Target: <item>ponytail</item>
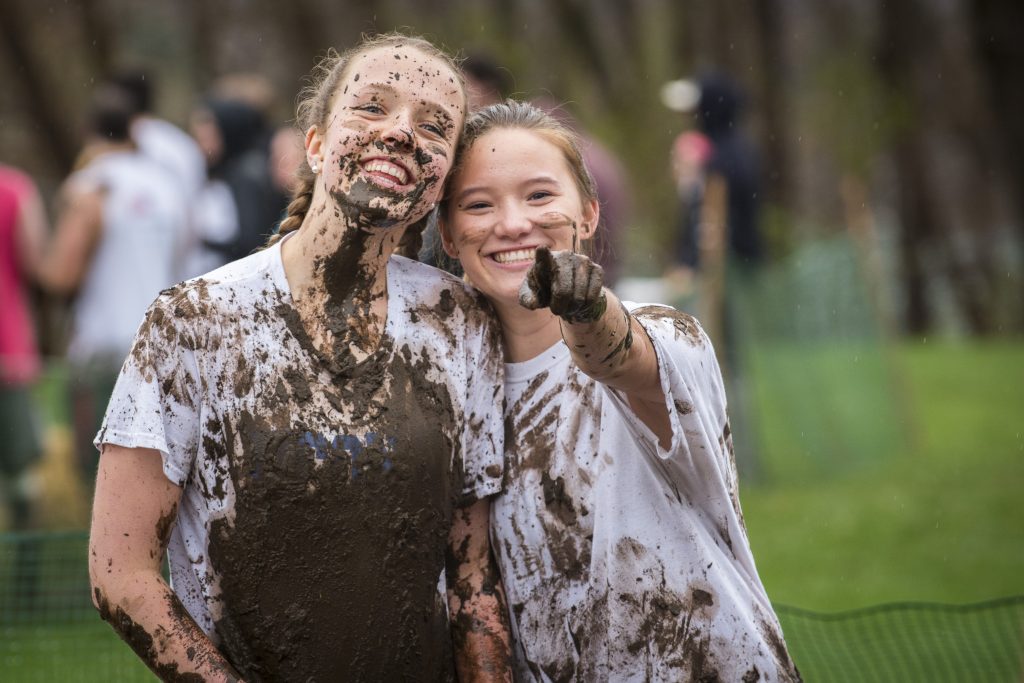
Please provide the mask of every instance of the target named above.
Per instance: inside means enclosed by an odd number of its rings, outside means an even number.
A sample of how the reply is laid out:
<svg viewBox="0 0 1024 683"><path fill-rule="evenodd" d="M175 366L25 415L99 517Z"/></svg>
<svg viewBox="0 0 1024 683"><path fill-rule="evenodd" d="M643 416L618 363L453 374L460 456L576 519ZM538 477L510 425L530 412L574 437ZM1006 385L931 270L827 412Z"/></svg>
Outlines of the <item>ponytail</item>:
<svg viewBox="0 0 1024 683"><path fill-rule="evenodd" d="M287 234L300 228L311 205L315 183L315 176L307 164L303 162L297 174L297 182L292 199L287 208L287 214L278 227L277 232L269 237L266 246L271 246L278 242Z"/></svg>

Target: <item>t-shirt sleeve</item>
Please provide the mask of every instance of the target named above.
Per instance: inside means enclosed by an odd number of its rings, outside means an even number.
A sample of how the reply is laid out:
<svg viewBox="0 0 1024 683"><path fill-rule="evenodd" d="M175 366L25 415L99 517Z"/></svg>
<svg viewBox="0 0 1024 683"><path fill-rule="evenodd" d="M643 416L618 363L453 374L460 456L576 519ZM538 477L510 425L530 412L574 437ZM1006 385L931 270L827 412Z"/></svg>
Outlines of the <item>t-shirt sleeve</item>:
<svg viewBox="0 0 1024 683"><path fill-rule="evenodd" d="M660 384L671 426L671 443L667 449L662 447L653 432L634 414L622 392L611 391L616 406L622 413L625 423L645 452L663 462L674 479L687 480L695 490L704 489L708 480L717 479L730 489L735 487L735 467L723 380L711 341L696 319L667 306L653 305L627 305L633 315L643 327L653 344L657 356Z"/></svg>
<svg viewBox="0 0 1024 683"><path fill-rule="evenodd" d="M198 374L194 352L194 338L181 317L175 315L172 295L164 294L150 306L138 331L131 350L121 369L101 427L94 441L98 448L106 443L133 448L152 448L161 453L164 474L176 485L183 486L189 474L197 451L199 430Z"/></svg>
<svg viewBox="0 0 1024 683"><path fill-rule="evenodd" d="M504 399L503 358L497 324L486 303L480 300L480 310L468 312L468 333L466 339L466 390L465 417L461 437L461 446L464 481L462 495L464 503L501 492L504 467L504 434L503 411Z"/></svg>

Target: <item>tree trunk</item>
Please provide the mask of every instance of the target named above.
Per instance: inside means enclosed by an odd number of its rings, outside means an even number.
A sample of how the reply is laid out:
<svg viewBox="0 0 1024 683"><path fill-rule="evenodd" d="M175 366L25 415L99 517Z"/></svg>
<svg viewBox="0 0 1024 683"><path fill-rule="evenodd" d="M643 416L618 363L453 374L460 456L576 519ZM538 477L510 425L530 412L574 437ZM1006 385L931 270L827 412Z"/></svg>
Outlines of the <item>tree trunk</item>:
<svg viewBox="0 0 1024 683"><path fill-rule="evenodd" d="M100 0L79 0L79 6L83 22L82 29L87 41L92 47L92 52L97 72L102 76L109 74L114 66L114 38L108 18L111 10Z"/></svg>
<svg viewBox="0 0 1024 683"><path fill-rule="evenodd" d="M0 41L7 60L12 66L12 71L22 90L29 118L38 124L38 140L57 166L59 174L63 177L71 168L75 159L77 144L68 126L65 108L53 94L58 90L51 82L43 66L30 49L33 33L30 22L17 2L7 3L0 26Z"/></svg>
<svg viewBox="0 0 1024 683"><path fill-rule="evenodd" d="M783 4L776 0L763 0L755 4L756 19L760 36L762 84L761 93L761 116L764 123L763 148L766 152L763 164L767 199L781 206L792 206L793 194L791 188L790 155L791 143L787 124L790 118L786 104L788 100L787 87L789 66L783 39L786 34L786 28Z"/></svg>

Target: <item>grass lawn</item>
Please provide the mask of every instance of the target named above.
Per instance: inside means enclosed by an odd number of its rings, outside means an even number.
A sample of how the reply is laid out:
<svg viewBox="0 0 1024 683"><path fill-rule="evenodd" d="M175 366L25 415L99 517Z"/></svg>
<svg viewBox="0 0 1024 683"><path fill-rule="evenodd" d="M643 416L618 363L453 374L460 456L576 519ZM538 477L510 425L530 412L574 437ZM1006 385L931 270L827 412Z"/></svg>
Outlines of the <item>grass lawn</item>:
<svg viewBox="0 0 1024 683"><path fill-rule="evenodd" d="M757 367L760 381L757 392L765 476L742 489L744 512L759 571L772 601L814 610L835 611L894 601L975 602L1024 592L1024 345L1007 343L933 344L901 345L886 356L868 353L854 351L781 351L781 358L762 357ZM781 383L783 396L811 386L821 423L836 420L831 431L844 461L828 451L829 436L797 432L806 416L792 416L776 389ZM829 403L852 399L860 408L846 411ZM876 381L885 374L893 381Z"/></svg>
<svg viewBox="0 0 1024 683"><path fill-rule="evenodd" d="M894 350L830 346L761 348L752 362L754 427L760 435L759 476L743 479L742 497L749 534L762 578L774 603L827 613L892 602L921 601L964 604L1024 593L1024 343L898 345ZM1024 600L998 610L872 610L837 620L788 608L779 609L791 651L808 680L852 681L869 679L910 681L1019 680ZM37 681L153 680L151 676L89 606L84 561L84 533L39 534L44 543L37 551L17 554L14 538L0 536L0 680ZM11 576L36 576L39 595L30 604ZM57 376L41 393L56 401L61 378ZM54 459L49 469L67 474L67 463ZM50 419L60 421L59 409L50 406ZM52 484L47 491L72 491ZM18 574L19 565L36 569Z"/></svg>

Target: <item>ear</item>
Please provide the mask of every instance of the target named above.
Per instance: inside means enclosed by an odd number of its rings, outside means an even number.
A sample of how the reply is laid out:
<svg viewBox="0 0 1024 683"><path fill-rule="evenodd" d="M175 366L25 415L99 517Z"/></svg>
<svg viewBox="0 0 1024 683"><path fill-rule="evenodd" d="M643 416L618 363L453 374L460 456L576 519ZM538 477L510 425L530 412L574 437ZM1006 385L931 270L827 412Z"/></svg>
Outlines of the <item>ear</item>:
<svg viewBox="0 0 1024 683"><path fill-rule="evenodd" d="M315 165L322 165L322 156L321 152L322 144L322 139L317 127L313 125L306 131L304 144L306 153L306 162L311 168Z"/></svg>
<svg viewBox="0 0 1024 683"><path fill-rule="evenodd" d="M452 240L450 234L450 229L448 221L444 211L439 209L438 214L438 220L437 224L439 234L441 238L443 249L448 256L454 259L458 259L459 253Z"/></svg>
<svg viewBox="0 0 1024 683"><path fill-rule="evenodd" d="M582 220L578 230L578 235L580 239L589 239L593 237L599 221L600 211L599 203L597 199L592 199L585 202L583 207Z"/></svg>

